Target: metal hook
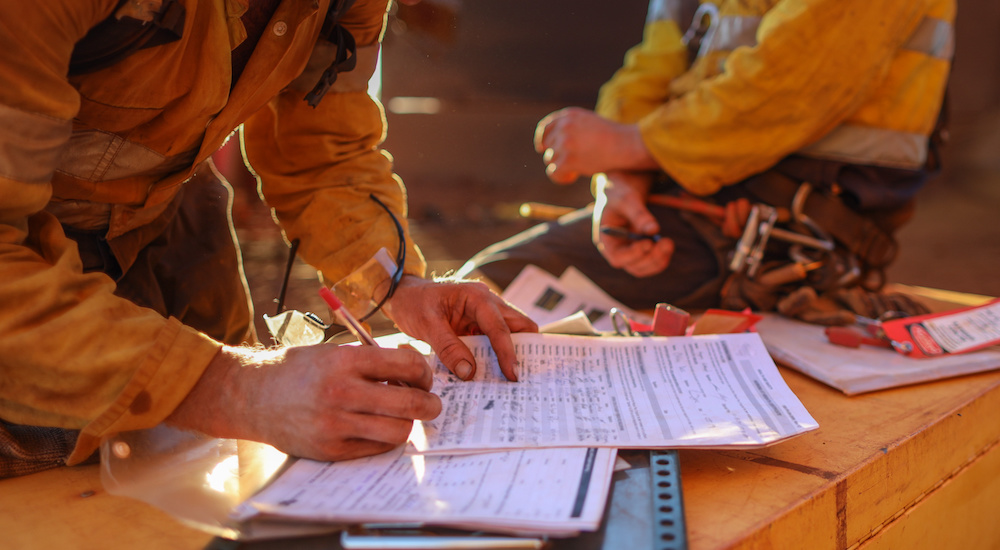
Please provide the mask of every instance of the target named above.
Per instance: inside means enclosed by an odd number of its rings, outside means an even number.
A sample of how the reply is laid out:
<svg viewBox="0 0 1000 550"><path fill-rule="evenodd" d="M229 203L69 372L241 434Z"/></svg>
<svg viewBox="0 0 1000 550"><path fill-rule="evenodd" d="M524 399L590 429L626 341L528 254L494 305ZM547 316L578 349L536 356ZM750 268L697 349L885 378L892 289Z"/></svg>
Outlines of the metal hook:
<svg viewBox="0 0 1000 550"><path fill-rule="evenodd" d="M610 311L610 317L615 333L620 336L634 336L628 317L624 312L613 306ZM619 321L624 323L624 332L619 325Z"/></svg>
<svg viewBox="0 0 1000 550"><path fill-rule="evenodd" d="M793 198L791 208L792 218L806 227L817 237L833 245L833 238L813 220L804 213L805 202L812 191L812 186L807 182L803 182L797 190Z"/></svg>
<svg viewBox="0 0 1000 550"><path fill-rule="evenodd" d="M706 2L699 5L693 16L691 24L682 38L682 42L686 47L697 36L699 32L705 32L701 38L698 52L696 58L700 58L707 54L719 24L720 18L718 7L714 3ZM703 25L703 21L707 16L708 22L707 27Z"/></svg>

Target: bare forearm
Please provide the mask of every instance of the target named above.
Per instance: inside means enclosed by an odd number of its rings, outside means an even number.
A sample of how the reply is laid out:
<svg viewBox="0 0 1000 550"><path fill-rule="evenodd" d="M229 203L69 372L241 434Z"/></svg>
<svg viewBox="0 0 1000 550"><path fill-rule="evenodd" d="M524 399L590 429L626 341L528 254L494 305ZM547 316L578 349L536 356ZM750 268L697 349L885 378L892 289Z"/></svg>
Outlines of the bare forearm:
<svg viewBox="0 0 1000 550"><path fill-rule="evenodd" d="M260 352L253 352L247 349L226 346L215 356L189 394L165 421L169 424L179 428L197 431L214 437L255 439L252 427L247 425L248 418L240 416L238 411L247 404L256 401L254 386L249 380L255 377L255 364L260 362Z"/></svg>

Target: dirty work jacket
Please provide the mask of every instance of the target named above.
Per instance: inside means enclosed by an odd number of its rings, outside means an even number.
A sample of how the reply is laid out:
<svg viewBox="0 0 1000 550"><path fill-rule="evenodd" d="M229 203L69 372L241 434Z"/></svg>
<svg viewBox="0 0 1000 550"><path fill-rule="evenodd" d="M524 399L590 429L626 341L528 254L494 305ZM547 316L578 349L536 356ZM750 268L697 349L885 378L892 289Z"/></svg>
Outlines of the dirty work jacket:
<svg viewBox="0 0 1000 550"><path fill-rule="evenodd" d="M627 53L623 67L601 89L596 112L619 122L638 123L643 141L665 172L689 191L704 196L770 168L789 154L867 165L918 170L927 157L927 139L933 129L942 102L953 47L952 34L956 0L720 0L715 7L701 2L702 21L715 20L691 64L675 16L682 11L683 0L652 0L642 42Z"/></svg>
<svg viewBox="0 0 1000 550"><path fill-rule="evenodd" d="M301 239L300 254L334 283L384 247L394 254L398 241L392 220L367 196L373 192L405 223L405 193L388 156L378 149L384 134L382 108L366 93L386 19L387 0L357 1L343 21L358 43L358 68L343 75L315 110L301 100L329 63L321 46L310 62L329 0L282 0L235 88L230 93L231 51L246 35L238 16L246 10L247 0L181 0L187 10L182 40L142 50L115 65L88 75L66 78L72 46L115 8L117 0L51 0L50 2L0 2L0 236L0 418L13 423L83 429L69 463L87 458L105 434L155 426L180 403L221 345L190 328L114 296L115 282L101 273L83 273L75 244L64 236L60 223L105 232L119 262L126 269L143 243L152 237L143 231L168 204L181 183L243 123L246 150L263 192L289 239ZM406 272L422 275L424 262L410 240Z"/></svg>

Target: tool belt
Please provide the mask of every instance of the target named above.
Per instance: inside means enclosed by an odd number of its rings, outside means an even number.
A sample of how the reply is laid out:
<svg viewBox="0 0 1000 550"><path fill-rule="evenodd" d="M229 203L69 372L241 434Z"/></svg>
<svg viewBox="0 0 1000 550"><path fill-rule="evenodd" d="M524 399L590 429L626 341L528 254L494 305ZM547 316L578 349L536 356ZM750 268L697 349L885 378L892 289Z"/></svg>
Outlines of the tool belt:
<svg viewBox="0 0 1000 550"><path fill-rule="evenodd" d="M772 169L751 178L715 197L718 203L733 197L748 198L754 205L741 238L737 239L723 235L719 225L691 212L682 214L715 251L720 268L720 278L706 286L716 289L720 307L735 310L749 308L760 311L781 310L781 301L807 287L814 297L834 294L849 289L856 289L864 294L877 294L885 285L885 270L897 256L898 245L892 234L912 213L912 201L897 207L863 213L850 206L837 185L799 181ZM849 320L845 314L829 322L835 324Z"/></svg>
<svg viewBox="0 0 1000 550"><path fill-rule="evenodd" d="M802 197L801 213L815 223L819 229L826 232L850 253L856 257L866 270L883 270L895 260L898 250L898 243L880 224L849 207L841 200L834 189L823 192L814 188L807 182L798 182L779 173L771 171L748 181L745 187L765 203L774 206L794 207L795 197ZM881 280L872 290L880 289L885 280Z"/></svg>

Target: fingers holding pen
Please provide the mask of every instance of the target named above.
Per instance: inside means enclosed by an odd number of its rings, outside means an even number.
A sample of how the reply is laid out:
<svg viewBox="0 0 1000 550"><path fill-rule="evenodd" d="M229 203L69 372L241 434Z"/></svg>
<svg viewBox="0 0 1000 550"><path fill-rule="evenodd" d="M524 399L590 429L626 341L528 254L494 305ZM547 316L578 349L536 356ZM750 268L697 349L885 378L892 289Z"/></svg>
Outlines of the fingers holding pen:
<svg viewBox="0 0 1000 550"><path fill-rule="evenodd" d="M416 388L426 391L430 391L433 380L433 374L423 355L411 347L407 346L396 349L378 348L363 348L365 357L363 362L359 364L359 369L369 380L378 381L400 382L411 388Z"/></svg>
<svg viewBox="0 0 1000 550"><path fill-rule="evenodd" d="M674 243L671 239L663 237L646 235L613 235L603 231L599 248L602 254L611 266L623 270L636 277L647 277L655 275L665 270L671 261L674 248Z"/></svg>
<svg viewBox="0 0 1000 550"><path fill-rule="evenodd" d="M433 379L431 369L422 355L415 350L378 348L363 346L339 346L320 345L307 348L289 348L289 363L305 363L307 371L303 379L310 382L301 394L303 404L320 414L335 417L342 413L369 415L409 420L435 418L440 412L440 399L430 392ZM399 382L405 385L387 385L382 382ZM292 356L299 350L303 357Z"/></svg>
<svg viewBox="0 0 1000 550"><path fill-rule="evenodd" d="M439 397L431 393L432 373L424 357L415 351L383 349L367 346L343 346L321 344L273 350L251 350L225 346L208 367L200 380L167 421L173 425L202 432L215 437L246 439L268 443L289 454L322 460L337 460L382 452L404 443L415 420L431 420L440 414L442 405ZM385 380L404 382L408 387L386 384Z"/></svg>

